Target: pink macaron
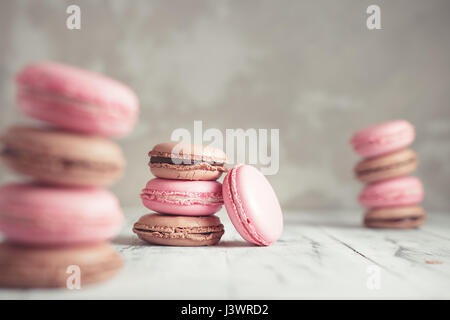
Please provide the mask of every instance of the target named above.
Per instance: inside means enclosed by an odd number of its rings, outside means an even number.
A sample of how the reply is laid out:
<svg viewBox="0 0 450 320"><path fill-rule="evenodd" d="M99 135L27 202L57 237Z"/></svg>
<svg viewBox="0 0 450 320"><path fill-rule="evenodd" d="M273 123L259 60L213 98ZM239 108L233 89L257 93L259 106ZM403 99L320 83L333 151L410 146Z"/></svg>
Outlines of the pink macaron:
<svg viewBox="0 0 450 320"><path fill-rule="evenodd" d="M22 111L29 116L58 127L89 134L119 137L129 133L137 122L139 105L137 96L131 89L119 82L105 76L71 66L52 62L39 62L27 66L17 75L16 80L18 88L17 97L18 103Z"/></svg>
<svg viewBox="0 0 450 320"><path fill-rule="evenodd" d="M361 192L359 196L359 201L365 208L373 208L392 207L414 205L420 203L423 199L424 195L424 191L422 183L418 178L410 176L405 177L401 177L387 180L367 185Z"/></svg>
<svg viewBox="0 0 450 320"><path fill-rule="evenodd" d="M415 131L413 125L407 121L403 120L397 120L395 121L387 122L366 128L354 134L351 139L351 143L356 153L365 158L369 158L392 152L408 146L412 143L415 137Z"/></svg>
<svg viewBox="0 0 450 320"><path fill-rule="evenodd" d="M223 191L224 203L229 216L234 226L241 236L247 241L254 244L262 246L268 246L277 240L281 236L283 228L283 220L281 208L275 192L268 181L262 173L254 167L247 165L238 165L229 171L223 183Z"/></svg>
<svg viewBox="0 0 450 320"><path fill-rule="evenodd" d="M116 197L110 192L103 189L93 188L61 188L32 184L9 184L0 187L0 230L5 236L8 241L28 245L47 245L51 246L74 245L100 242L111 239L119 233L123 219L123 215Z"/></svg>
<svg viewBox="0 0 450 320"><path fill-rule="evenodd" d="M141 198L144 205L150 209L160 213L181 215L194 216L199 216L210 215L220 210L223 204L222 191L221 184L216 181L201 181L173 180L156 178L149 181L146 186L142 191Z"/></svg>

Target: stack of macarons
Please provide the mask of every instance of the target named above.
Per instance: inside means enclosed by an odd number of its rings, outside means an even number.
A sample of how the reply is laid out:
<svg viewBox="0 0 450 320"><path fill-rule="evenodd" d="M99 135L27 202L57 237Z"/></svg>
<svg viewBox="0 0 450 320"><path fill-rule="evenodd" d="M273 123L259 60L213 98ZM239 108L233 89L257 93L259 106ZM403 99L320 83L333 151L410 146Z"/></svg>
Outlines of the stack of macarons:
<svg viewBox="0 0 450 320"><path fill-rule="evenodd" d="M423 186L420 180L410 175L418 166L417 154L407 147L415 140L415 131L412 124L404 120L396 120L369 127L354 134L351 140L355 152L364 158L355 166L354 172L357 178L367 184L358 197L360 204L368 209L364 217L365 226L375 228L391 228L406 229L418 227L424 223L426 214L424 209L419 204L423 199L424 193Z"/></svg>
<svg viewBox="0 0 450 320"><path fill-rule="evenodd" d="M229 170L224 166L227 161L226 154L221 150L208 146L184 144L169 142L156 145L149 153L150 159L149 165L151 171L157 178L150 180L142 191L141 198L146 207L157 212L145 215L134 224L133 230L142 240L159 245L192 246L213 245L218 243L224 233L224 227L218 217L214 215L224 204L231 221L238 233L249 243L262 246L269 246L281 236L283 225L282 212L276 195L269 182L261 172L252 166L241 164ZM223 185L216 180L228 170Z"/></svg>
<svg viewBox="0 0 450 320"><path fill-rule="evenodd" d="M0 158L11 170L29 178L23 183L10 183L0 187L0 231L6 240L0 246L0 286L25 287L55 287L66 286L66 270L71 264L81 268L81 284L107 279L122 267L122 260L108 242L118 234L123 220L123 215L117 197L105 188L116 182L123 174L125 163L121 148L109 137L119 137L129 133L136 123L138 112L138 99L133 91L117 81L92 72L53 62L41 62L26 66L17 76L17 101L20 109L27 115L42 122L39 126L13 126L0 136L1 147Z"/></svg>
<svg viewBox="0 0 450 320"><path fill-rule="evenodd" d="M151 171L156 178L150 180L142 191L141 198L144 206L156 212L145 215L134 224L133 231L142 239L148 242L161 245L194 246L214 245L218 243L224 233L224 229L219 218L213 214L220 210L223 205L222 186L220 182L216 181L227 170L224 166L226 162L226 155L222 150L209 146L185 144L179 144L175 142L157 144L149 153L150 158L149 165Z"/></svg>

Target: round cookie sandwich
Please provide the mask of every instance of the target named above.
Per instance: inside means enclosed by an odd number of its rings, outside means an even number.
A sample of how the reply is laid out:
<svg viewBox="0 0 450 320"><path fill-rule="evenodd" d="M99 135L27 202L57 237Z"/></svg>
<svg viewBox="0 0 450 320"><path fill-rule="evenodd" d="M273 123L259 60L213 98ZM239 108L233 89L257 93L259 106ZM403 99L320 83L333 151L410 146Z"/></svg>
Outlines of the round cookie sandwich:
<svg viewBox="0 0 450 320"><path fill-rule="evenodd" d="M13 170L18 173L29 176L38 181L50 184L70 186L110 186L121 177L124 171L125 163L121 148L114 142L102 137L84 135L51 128L42 128L19 126L15 126L8 129L0 138L1 148L0 159Z"/></svg>
<svg viewBox="0 0 450 320"><path fill-rule="evenodd" d="M139 238L153 244L175 246L202 246L213 245L219 242L224 232L224 227L221 223L219 217L213 215L204 217L194 216L182 216L166 215L153 213L142 216L134 225L133 232L137 234Z"/></svg>
<svg viewBox="0 0 450 320"><path fill-rule="evenodd" d="M225 164L227 160L225 152L219 149L209 146L187 144L183 144L175 142L167 142L156 145L149 153L150 158L149 165L151 171L157 178L185 180L217 180L223 173L227 171Z"/></svg>
<svg viewBox="0 0 450 320"><path fill-rule="evenodd" d="M356 166L354 170L356 177L361 181L365 183L371 183L410 174L417 168L418 164L417 154L412 149L403 149L385 155L361 160Z"/></svg>

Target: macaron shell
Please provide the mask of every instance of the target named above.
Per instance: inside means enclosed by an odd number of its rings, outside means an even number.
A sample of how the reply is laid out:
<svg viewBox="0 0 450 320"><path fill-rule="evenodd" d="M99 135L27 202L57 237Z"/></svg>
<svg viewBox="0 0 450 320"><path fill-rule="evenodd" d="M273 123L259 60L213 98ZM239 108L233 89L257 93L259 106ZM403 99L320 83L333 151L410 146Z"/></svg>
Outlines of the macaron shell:
<svg viewBox="0 0 450 320"><path fill-rule="evenodd" d="M217 180L227 169L223 166L211 165L209 162L227 163L227 158L225 152L217 148L210 146L199 145L174 142L167 142L156 145L149 153L149 157L159 157L173 159L180 161L187 160L204 161L196 164L187 164L149 163L150 169L153 175L160 178L167 179L192 180Z"/></svg>
<svg viewBox="0 0 450 320"><path fill-rule="evenodd" d="M414 141L415 133L413 125L404 120L396 120L369 127L358 132L353 135L351 142L356 153L357 153L363 157L368 158L377 156L388 153L407 147Z"/></svg>
<svg viewBox="0 0 450 320"><path fill-rule="evenodd" d="M0 141L7 145L12 145L22 149L30 150L34 152L44 151L56 156L66 156L70 158L75 158L75 160L84 159L93 161L104 160L112 160L123 166L124 160L122 152L118 144L108 139L99 136L81 135L67 131L44 127L18 126L11 127L1 136Z"/></svg>
<svg viewBox="0 0 450 320"><path fill-rule="evenodd" d="M197 180L202 181L217 180L221 176L223 171L208 165L201 165L185 166L181 165L161 164L150 164L150 170L153 175L159 178L175 180Z"/></svg>
<svg viewBox="0 0 450 320"><path fill-rule="evenodd" d="M17 75L16 80L18 87L18 99L19 105L24 112L30 116L50 123L57 126L86 133L116 136L121 136L129 132L137 121L139 105L137 96L131 89L117 81L96 73L63 64L51 62L41 62L28 65Z"/></svg>
<svg viewBox="0 0 450 320"><path fill-rule="evenodd" d="M31 245L65 246L106 241L116 236L120 230L123 217L117 198L107 190L92 188L59 188L29 184L11 184L0 187L0 231L4 233L6 240L17 243Z"/></svg>
<svg viewBox="0 0 450 320"><path fill-rule="evenodd" d="M413 220L391 221L369 221L365 220L364 225L369 228L386 229L412 229L417 228L421 226L425 223L425 217L421 217L423 218Z"/></svg>
<svg viewBox="0 0 450 320"><path fill-rule="evenodd" d="M418 206L402 206L400 207L392 207L372 209L368 210L365 215L366 219L382 220L393 219L397 220L398 219L403 219L411 217L421 217L426 215L425 211L422 207Z"/></svg>
<svg viewBox="0 0 450 320"><path fill-rule="evenodd" d="M96 110L97 106L93 107L87 103L61 101L56 97L50 97L45 99L20 92L17 95L18 106L23 113L30 117L47 123L56 127L87 134L115 137L122 137L129 133L135 125L137 121L137 116L133 116L133 118L121 117L119 115L105 114L100 111Z"/></svg>
<svg viewBox="0 0 450 320"><path fill-rule="evenodd" d="M418 167L418 161L416 153L410 149L404 149L384 155L362 160L356 166L354 171L357 178L364 183L370 183L407 175L412 173Z"/></svg>
<svg viewBox="0 0 450 320"><path fill-rule="evenodd" d="M20 225L14 222L7 221L3 218L0 218L0 232L4 233L8 242L30 246L73 246L83 244L94 244L110 240L116 236L119 231L117 226L83 225L70 223L70 221L54 223L54 225L43 226L39 225L28 226ZM71 228L79 228L77 231L71 230Z"/></svg>
<svg viewBox="0 0 450 320"><path fill-rule="evenodd" d="M359 196L359 201L362 206L369 208L392 207L399 206L414 205L420 203L423 199L424 193L423 186L420 180L414 177L409 176L407 177L401 177L374 183L366 186L361 192Z"/></svg>
<svg viewBox="0 0 450 320"><path fill-rule="evenodd" d="M222 191L221 184L216 181L197 181L171 180L156 178L151 180L147 183L146 188L142 190L141 198L144 205L148 208L159 213L196 216L210 215L220 210L223 204Z"/></svg>
<svg viewBox="0 0 450 320"><path fill-rule="evenodd" d="M123 261L121 257L111 245L105 243L88 246L80 246L68 248L58 248L26 247L14 245L6 243L0 243L0 287L21 288L44 288L67 287L67 280L70 275L67 271L70 265L79 266L81 273L80 284L83 289L84 285L105 281L113 277L123 266Z"/></svg>
<svg viewBox="0 0 450 320"><path fill-rule="evenodd" d="M416 228L424 224L426 218L426 214L425 210L421 207L417 206L404 206L402 207L396 207L386 208L372 209L367 212L364 217L364 226L372 228L381 228L404 229Z"/></svg>
<svg viewBox="0 0 450 320"><path fill-rule="evenodd" d="M281 208L275 193L270 184L261 172L249 165L238 165L231 170L225 178L223 186L224 202L229 216L233 224L236 229L244 239L251 243L259 245L269 245L275 241L281 236L283 228L283 221Z"/></svg>
<svg viewBox="0 0 450 320"><path fill-rule="evenodd" d="M139 233L138 235L140 239L149 243L158 245L169 246L191 247L200 246L209 246L216 245L220 241L220 237L214 238L209 239L204 236L198 235L194 239L178 238L172 238L168 237L166 238L158 236L155 236L151 234Z"/></svg>
<svg viewBox="0 0 450 320"><path fill-rule="evenodd" d="M161 245L178 246L198 246L213 245L219 242L224 232L220 219L216 216L196 217L174 216L158 214L148 214L141 217L134 225L133 232L137 234L139 238L150 243Z"/></svg>
<svg viewBox="0 0 450 320"><path fill-rule="evenodd" d="M210 216L202 217L195 217L177 216L161 214L154 213L150 213L143 216L139 218L138 223L149 226L155 226L164 227L169 229L173 231L177 228L189 228L193 229L198 228L204 228L213 227L221 225L220 217L214 215Z"/></svg>
<svg viewBox="0 0 450 320"><path fill-rule="evenodd" d="M227 159L225 152L223 150L207 145L191 144L175 142L171 141L158 144L149 152L149 156L154 156L171 158L195 160L212 162L213 161L226 163Z"/></svg>
<svg viewBox="0 0 450 320"><path fill-rule="evenodd" d="M223 204L211 206L197 205L186 205L166 203L162 202L165 201L160 199L154 200L143 199L143 203L145 207L156 212L161 213L177 215L198 216L212 215L220 210Z"/></svg>
<svg viewBox="0 0 450 320"><path fill-rule="evenodd" d="M1 159L15 172L33 177L35 180L53 184L72 186L108 186L112 184L122 176L125 165L125 161L120 147L112 141L101 137L82 135L56 129L16 126L8 129L0 138L5 151L0 154Z"/></svg>

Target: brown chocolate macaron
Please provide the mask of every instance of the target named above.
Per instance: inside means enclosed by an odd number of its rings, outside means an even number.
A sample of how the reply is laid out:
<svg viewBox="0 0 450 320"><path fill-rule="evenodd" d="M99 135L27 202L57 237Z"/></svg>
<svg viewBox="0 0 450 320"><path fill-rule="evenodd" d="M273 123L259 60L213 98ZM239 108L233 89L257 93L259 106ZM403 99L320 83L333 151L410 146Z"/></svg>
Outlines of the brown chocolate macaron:
<svg viewBox="0 0 450 320"><path fill-rule="evenodd" d="M102 137L82 135L56 129L15 126L6 131L0 138L2 146L0 153L1 160L12 169L18 173L30 176L40 182L59 185L78 186L109 186L121 177L123 173L125 162L121 149L116 143Z"/></svg>
<svg viewBox="0 0 450 320"><path fill-rule="evenodd" d="M422 207L418 206L406 206L402 207L382 208L375 209L371 209L365 214L364 219L364 226L371 228L381 228L404 229L416 228L424 224L426 216L426 212Z"/></svg>
<svg viewBox="0 0 450 320"><path fill-rule="evenodd" d="M69 248L65 247L46 247L25 247L4 243L0 243L0 287L23 288L41 288L66 287L70 276L77 272L76 267L79 267L80 275L80 284L82 288L84 285L103 281L112 277L122 268L123 264L122 258L111 245L103 243L103 244Z"/></svg>
<svg viewBox="0 0 450 320"><path fill-rule="evenodd" d="M370 183L396 177L407 175L413 172L418 167L418 161L416 153L410 149L403 149L389 154L363 160L357 164L354 170L356 177L361 181L365 183Z"/></svg>
<svg viewBox="0 0 450 320"><path fill-rule="evenodd" d="M226 155L222 150L209 146L185 144L174 142L168 142L156 145L149 153L150 159L149 165L151 171L156 177L168 179L195 180L215 180L219 178L223 172L227 171L224 165L227 160Z"/></svg>
<svg viewBox="0 0 450 320"><path fill-rule="evenodd" d="M133 232L137 234L139 238L150 243L161 245L178 246L202 246L213 245L219 242L224 232L224 227L217 216L180 216L166 215L153 213L142 216L134 225Z"/></svg>

